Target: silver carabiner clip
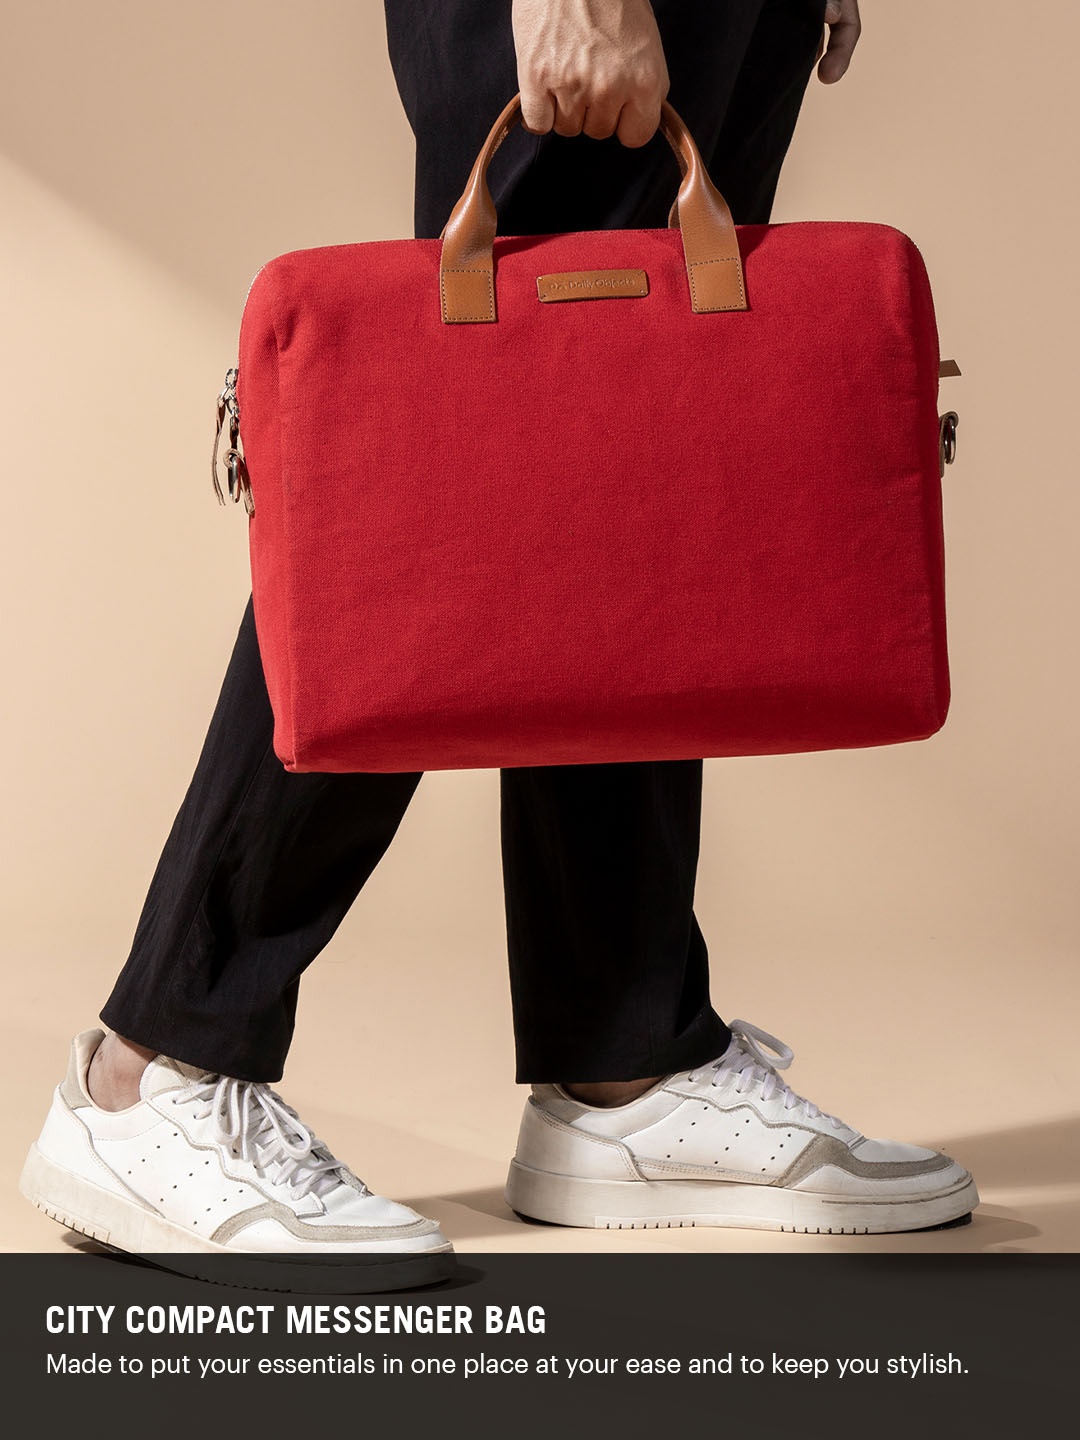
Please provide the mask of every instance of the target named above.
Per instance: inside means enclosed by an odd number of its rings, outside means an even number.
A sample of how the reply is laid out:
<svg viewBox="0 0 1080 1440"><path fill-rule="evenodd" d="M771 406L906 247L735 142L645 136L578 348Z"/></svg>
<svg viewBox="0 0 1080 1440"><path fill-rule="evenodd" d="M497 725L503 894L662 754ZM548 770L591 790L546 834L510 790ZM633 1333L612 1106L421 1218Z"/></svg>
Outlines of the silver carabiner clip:
<svg viewBox="0 0 1080 1440"><path fill-rule="evenodd" d="M220 504L226 504L226 493L235 502L243 500L248 516L254 515L254 503L239 430L239 407L236 395L237 367L231 367L226 374L224 386L216 401L216 424L211 466L213 488ZM221 440L226 421L228 421L229 443L222 459L226 468L225 486L222 485L219 456Z"/></svg>

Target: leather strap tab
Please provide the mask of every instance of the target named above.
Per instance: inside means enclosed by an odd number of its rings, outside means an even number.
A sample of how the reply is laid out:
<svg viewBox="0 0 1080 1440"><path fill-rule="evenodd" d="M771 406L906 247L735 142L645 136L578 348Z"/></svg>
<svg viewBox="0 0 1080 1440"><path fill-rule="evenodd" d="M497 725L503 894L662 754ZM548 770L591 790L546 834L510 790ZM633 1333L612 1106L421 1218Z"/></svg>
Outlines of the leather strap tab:
<svg viewBox="0 0 1080 1440"><path fill-rule="evenodd" d="M446 323L493 322L496 318L493 265L481 266L464 267L441 271L443 318Z"/></svg>
<svg viewBox="0 0 1080 1440"><path fill-rule="evenodd" d="M713 185L687 127L666 101L661 106L661 129L677 157L683 177L669 222L681 231L692 308L696 314L748 309L737 232L728 205ZM467 183L443 231L440 276L442 318L445 323L493 323L497 317L493 248L497 230L497 215L487 183L487 169L496 150L521 117L520 96L515 96L502 111L478 154Z"/></svg>
<svg viewBox="0 0 1080 1440"><path fill-rule="evenodd" d="M703 313L734 310L745 310L747 306L741 263L737 256L696 261L688 260L687 267L694 312Z"/></svg>

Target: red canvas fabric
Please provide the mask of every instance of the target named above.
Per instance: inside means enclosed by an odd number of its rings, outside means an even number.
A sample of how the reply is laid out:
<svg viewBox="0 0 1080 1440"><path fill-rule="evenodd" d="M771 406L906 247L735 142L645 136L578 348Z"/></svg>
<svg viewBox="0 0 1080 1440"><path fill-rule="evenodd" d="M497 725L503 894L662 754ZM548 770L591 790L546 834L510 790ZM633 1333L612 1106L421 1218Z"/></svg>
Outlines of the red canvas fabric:
<svg viewBox="0 0 1080 1440"><path fill-rule="evenodd" d="M440 317L438 241L375 242L294 252L271 261L254 280L241 325L238 401L255 506L250 532L255 613L281 760L293 771L391 771L746 755L886 744L926 737L942 726L948 704L937 407L938 348L930 289L918 250L887 226L831 223L741 227L748 311L694 314L679 231L604 231L495 241L498 323L445 325ZM535 280L544 273L643 268L648 296L541 305Z"/></svg>

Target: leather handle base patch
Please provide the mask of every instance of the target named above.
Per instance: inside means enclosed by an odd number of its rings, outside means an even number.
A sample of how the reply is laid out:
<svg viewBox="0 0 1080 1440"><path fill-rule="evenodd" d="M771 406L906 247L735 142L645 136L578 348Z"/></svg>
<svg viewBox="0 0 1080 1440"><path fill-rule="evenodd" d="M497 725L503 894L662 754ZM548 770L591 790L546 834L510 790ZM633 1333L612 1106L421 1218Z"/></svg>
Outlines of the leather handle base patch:
<svg viewBox="0 0 1080 1440"><path fill-rule="evenodd" d="M543 303L618 298L640 298L648 295L649 290L647 274L643 269L564 272L537 277L538 298Z"/></svg>

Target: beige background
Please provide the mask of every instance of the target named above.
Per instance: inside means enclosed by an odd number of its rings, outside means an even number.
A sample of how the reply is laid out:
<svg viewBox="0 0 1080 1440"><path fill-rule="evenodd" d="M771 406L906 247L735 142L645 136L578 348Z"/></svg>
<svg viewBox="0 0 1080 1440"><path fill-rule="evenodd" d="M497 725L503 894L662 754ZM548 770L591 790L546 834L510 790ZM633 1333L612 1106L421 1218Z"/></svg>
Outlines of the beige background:
<svg viewBox="0 0 1080 1440"><path fill-rule="evenodd" d="M942 396L961 413L960 456L945 485L954 706L944 733L927 744L871 752L709 763L697 910L712 951L717 1005L786 1037L796 1048L795 1087L869 1132L945 1145L975 1169L987 1202L973 1227L877 1242L887 1249L1077 1250L1080 1239L1080 1091L1076 1076L1075 782L1077 465L1075 459L1075 65L1080 15L1071 0L1047 0L1022 26L1008 0L865 0L865 35L849 77L832 89L813 84L782 184L775 218L870 219L895 223L920 243L935 287L943 349L965 369ZM62 1069L69 1034L92 1023L130 939L146 884L197 753L248 590L243 515L215 507L208 477L212 401L231 362L246 285L262 261L293 248L410 233L411 141L390 77L377 0L186 0L186 4L41 0L5 7L0 65L3 468L4 855L0 873L7 986L1 1044L9 1147L0 1182L0 1249L59 1249L65 1235L15 1195L15 1175ZM520 1226L498 1199L523 1094L513 1087L498 854L496 774L428 775L392 849L306 985L284 1092L373 1186L436 1213L460 1248L866 1248L867 1242L702 1231L609 1235Z"/></svg>

